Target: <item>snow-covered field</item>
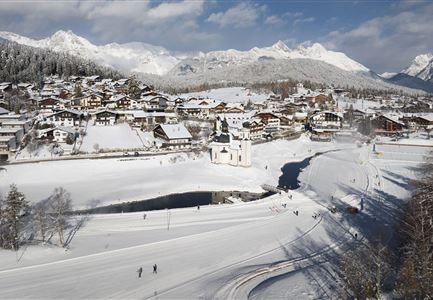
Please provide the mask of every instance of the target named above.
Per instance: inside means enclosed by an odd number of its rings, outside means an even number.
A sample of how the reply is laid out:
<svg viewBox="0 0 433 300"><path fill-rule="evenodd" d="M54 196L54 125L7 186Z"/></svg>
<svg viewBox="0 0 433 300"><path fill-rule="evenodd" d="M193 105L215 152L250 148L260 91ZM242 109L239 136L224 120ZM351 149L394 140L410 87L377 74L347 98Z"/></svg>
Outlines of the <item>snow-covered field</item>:
<svg viewBox="0 0 433 300"><path fill-rule="evenodd" d="M6 166L7 172L0 173L0 193L6 193L9 185L15 183L26 195L30 201L36 202L48 196L55 187L62 186L70 192L76 207L86 207L92 200L97 200L102 204L115 203L132 200L142 200L165 194L193 191L234 190L240 190L258 192L263 191L259 186L265 183L276 185L281 174L280 168L287 162L300 160L317 152L355 146L346 144L311 142L308 138L304 136L297 140L289 141L282 140L258 145L253 147L253 165L249 168L240 168L224 165L211 164L207 154L198 158L188 158L185 154L119 159L95 159L67 161L43 162L34 164L12 165ZM177 162L173 163L173 157L178 157Z"/></svg>
<svg viewBox="0 0 433 300"><path fill-rule="evenodd" d="M123 298L186 299L209 298L285 298L337 298L339 288L333 277L331 261L353 241L355 232L360 239L380 232L389 240L396 210L408 194L410 179L415 178L420 156L415 154L416 159L407 160L407 153L400 157L396 154L398 147L384 150L382 155L373 154L372 145L359 148L348 145L328 143L313 143L303 137L294 141L278 141L254 147L253 166L247 169L211 165L206 157L170 164L167 158L131 161L110 160L70 162L57 162L8 166L7 171L0 173L0 182L3 192L8 182L17 181L19 188L35 196L38 188L48 191L58 183L71 191L74 199L79 204L85 204L84 198L99 195L105 201L111 201L110 194L119 190L118 196L123 198L161 191L168 193L175 191L179 184L195 190L199 183L201 189L254 188L263 183L276 184L283 164L289 161L299 161L317 151L341 149L316 156L300 176L301 188L291 192L292 199L285 193L253 202L228 205L203 206L200 210L188 208L148 212L146 220L138 213L91 216L75 236L68 251L55 247L32 246L15 253L8 251L0 251L0 289L2 298ZM356 216L342 213L354 198L347 195L359 195L361 212ZM336 205L339 211L334 215L325 208L329 205ZM136 271L141 265L144 269L143 278L138 278ZM158 274L152 274L152 266L158 264ZM386 153L394 152L391 160Z"/></svg>
<svg viewBox="0 0 433 300"><path fill-rule="evenodd" d="M95 152L95 144L98 144L98 149L109 150L138 149L143 149L144 146L148 146L149 144L143 132L133 129L126 123L110 126L88 126L80 150L81 151L90 153Z"/></svg>
<svg viewBox="0 0 433 300"><path fill-rule="evenodd" d="M344 109L348 109L352 106L354 110L369 111L374 110L375 108L379 108L383 105L378 101L373 101L362 99L358 99L350 98L350 99L343 97L339 97L338 99L337 97L338 106L339 108Z"/></svg>
<svg viewBox="0 0 433 300"><path fill-rule="evenodd" d="M246 104L249 100L254 103L261 103L269 98L269 93L258 93L246 88L240 87L231 87L227 88L212 89L207 91L189 93L185 94L181 94L180 97L186 98L195 97L199 97L208 98L229 103L239 103Z"/></svg>

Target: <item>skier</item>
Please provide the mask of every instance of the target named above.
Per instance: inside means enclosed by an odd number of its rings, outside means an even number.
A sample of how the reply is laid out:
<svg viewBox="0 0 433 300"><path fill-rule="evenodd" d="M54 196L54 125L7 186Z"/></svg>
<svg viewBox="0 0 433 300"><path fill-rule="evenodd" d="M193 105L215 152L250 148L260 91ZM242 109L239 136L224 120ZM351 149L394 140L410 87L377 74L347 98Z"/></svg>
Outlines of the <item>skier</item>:
<svg viewBox="0 0 433 300"><path fill-rule="evenodd" d="M146 214L145 212L143 215L143 219L145 220L147 215Z"/></svg>
<svg viewBox="0 0 433 300"><path fill-rule="evenodd" d="M198 212L200 209L200 205L198 205L197 208Z"/></svg>
<svg viewBox="0 0 433 300"><path fill-rule="evenodd" d="M141 278L141 276L143 269L141 266L137 271L138 273L138 277Z"/></svg>
<svg viewBox="0 0 433 300"><path fill-rule="evenodd" d="M153 274L157 274L157 266L155 263L153 266Z"/></svg>

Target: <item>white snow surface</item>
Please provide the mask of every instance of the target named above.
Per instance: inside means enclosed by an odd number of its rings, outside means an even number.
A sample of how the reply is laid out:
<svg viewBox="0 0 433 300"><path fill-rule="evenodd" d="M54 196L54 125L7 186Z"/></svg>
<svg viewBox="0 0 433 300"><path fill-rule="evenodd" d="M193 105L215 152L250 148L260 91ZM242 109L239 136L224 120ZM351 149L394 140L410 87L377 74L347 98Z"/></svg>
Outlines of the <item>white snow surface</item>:
<svg viewBox="0 0 433 300"><path fill-rule="evenodd" d="M148 145L147 139L144 134L144 133L137 129L132 129L126 122L111 126L95 126L87 125L86 134L83 138L81 148L80 146L80 151L91 153L95 151L94 145L98 144L100 150L116 150L141 149Z"/></svg>
<svg viewBox="0 0 433 300"><path fill-rule="evenodd" d="M164 170L166 192L171 191L174 177L176 184L183 185L183 177L200 184L208 180L223 183L223 177L240 182L242 172L247 172L254 185L262 181L273 184L279 175L282 164L292 160L300 160L316 151L341 149L316 156L301 174L301 188L290 192L292 199L284 192L258 201L229 205L202 206L200 212L195 208L187 208L147 212L145 221L142 212L91 216L74 237L67 250L53 246L30 246L17 252L0 250L0 287L2 298L85 299L105 298L140 299L145 298L164 299L243 298L249 294L253 299L338 298L339 287L333 275L333 266L325 260L354 240L353 234L358 232L358 238L380 231L384 238L391 238L394 211L401 207L401 200L409 195L408 184L416 175L416 168L420 160L407 161L408 152L401 156L398 147L383 149L383 155L372 153L372 145L359 148L325 143L312 143L302 138L295 141L278 141L254 147L255 154L252 169L215 167L212 176L206 178L201 170L211 165L203 159L187 161L166 168L165 163L133 161L126 169L121 166L129 163L105 159L103 164L113 165L101 180L105 181L104 186L90 179L103 175L101 169L107 168L91 161L83 168L97 172L90 175L79 171L80 176L72 175L69 179L81 181L81 188L97 184L100 188L109 189L115 178L123 184L132 185L121 179L123 175L133 182L137 175L142 176L142 185L146 182L145 172L138 174L136 169L144 169L153 176L154 184L160 179L157 168ZM18 187L23 188L32 176L36 189L53 180L53 174L72 173L78 165L63 166L63 171L48 168L66 162L55 162L48 167L46 163L10 166L0 176L1 186L11 176L18 180L17 171L24 179ZM352 217L341 213L347 204L338 200L352 194L362 195L361 213ZM238 280L251 275L255 276L254 285L240 285ZM331 204L337 206L339 212L332 214L325 208ZM143 266L143 278L138 278L136 270ZM152 274L152 266L158 264L158 274ZM181 176L175 166L181 166L183 171ZM294 209L299 211L299 216L293 214ZM168 215L171 223L168 229ZM272 271L278 265L283 266Z"/></svg>
<svg viewBox="0 0 433 300"><path fill-rule="evenodd" d="M93 200L99 200L101 205L133 200L143 200L167 194L194 191L233 190L240 190L258 192L262 191L260 185L265 184L277 185L281 172L280 168L287 162L300 160L317 152L354 146L346 144L311 142L308 137L304 136L296 140L290 141L282 140L253 146L252 167L244 168L212 164L207 154L195 159L188 158L186 154L172 154L163 156L143 157L124 159L97 159L45 162L34 164L6 165L7 172L0 172L0 192L5 194L10 184L15 183L27 196L30 201L36 202L49 196L55 187L62 186L70 192L76 207L85 207ZM95 139L87 145L82 145L92 150ZM177 162L173 163L173 157L178 157ZM104 148L102 141L99 147Z"/></svg>
<svg viewBox="0 0 433 300"><path fill-rule="evenodd" d="M332 267L321 257L339 250L353 239L353 233L366 234L378 224L386 229L381 231L387 238L390 214L385 214L383 210L392 209L394 199L402 199L410 194L405 185L415 174L414 168L418 162L409 163L399 160L398 156L391 160L376 156L369 147L347 148L340 151L327 153L314 158L311 164L301 175L302 186L300 190L290 192L292 200L285 193L254 202L227 205L205 206L200 209L190 208L148 212L144 221L141 213L134 213L91 216L74 237L67 251L54 246L31 246L16 253L9 251L0 251L0 289L4 298L84 299L93 298L135 298L183 299L239 297L236 287L239 276L259 274L260 270L271 270L276 262L290 264L273 272L265 272L264 276L257 275L252 292L246 291L253 299L272 298L305 298L338 297L338 288L332 275ZM370 199L364 203L361 215L347 219L341 214L331 215L325 208L329 203L329 195L343 198L354 191ZM280 157L289 158L283 151L288 145L280 141L268 144L279 148ZM305 143L291 142L290 153L305 147ZM271 159L262 151L264 163L278 163L278 159ZM151 274L151 268L154 263L158 264L158 274ZM140 267L144 267L143 278L138 278L136 271ZM279 172L279 167L270 164L270 173ZM166 223L168 214L170 218L169 231ZM299 211L299 217L293 214L294 209ZM310 217L319 214L318 218Z"/></svg>
<svg viewBox="0 0 433 300"><path fill-rule="evenodd" d="M213 99L218 101L222 101L226 103L239 103L246 104L249 100L254 103L262 103L268 99L271 94L267 93L261 93L255 92L247 88L241 87L230 87L226 88L223 88L207 90L208 91L185 93L178 96L187 99L193 97L200 98L198 97Z"/></svg>

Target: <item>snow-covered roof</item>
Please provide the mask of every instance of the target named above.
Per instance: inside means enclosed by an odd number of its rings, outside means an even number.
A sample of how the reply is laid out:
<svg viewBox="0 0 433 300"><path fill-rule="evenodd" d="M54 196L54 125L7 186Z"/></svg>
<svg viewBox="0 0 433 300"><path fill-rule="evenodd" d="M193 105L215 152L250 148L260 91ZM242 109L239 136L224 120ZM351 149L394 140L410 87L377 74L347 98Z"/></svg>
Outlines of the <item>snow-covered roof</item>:
<svg viewBox="0 0 433 300"><path fill-rule="evenodd" d="M118 95L113 95L110 99L110 101L117 101L126 97L128 96L124 94L116 94Z"/></svg>
<svg viewBox="0 0 433 300"><path fill-rule="evenodd" d="M15 135L15 133L22 130L23 129L17 128L0 128L0 133L4 133L8 134L10 133L11 135Z"/></svg>
<svg viewBox="0 0 433 300"><path fill-rule="evenodd" d="M401 121L400 120L401 115L385 114L382 116L396 123L400 124L404 126L405 124Z"/></svg>
<svg viewBox="0 0 433 300"><path fill-rule="evenodd" d="M10 119L11 120L18 120L24 118L22 115L16 114L6 114L4 115L0 115L0 120Z"/></svg>
<svg viewBox="0 0 433 300"><path fill-rule="evenodd" d="M0 142L9 142L10 140L15 139L15 136L0 136Z"/></svg>
<svg viewBox="0 0 433 300"><path fill-rule="evenodd" d="M83 113L83 112L78 110L72 109L63 109L63 110L55 112L47 116L48 117L50 117L64 112L68 112L72 114L78 115L82 115Z"/></svg>
<svg viewBox="0 0 433 300"><path fill-rule="evenodd" d="M97 75L93 75L93 76L84 77L88 80L95 80L99 78L101 76Z"/></svg>
<svg viewBox="0 0 433 300"><path fill-rule="evenodd" d="M308 114L305 112L295 112L294 116L297 118L306 118Z"/></svg>
<svg viewBox="0 0 433 300"><path fill-rule="evenodd" d="M31 120L19 120L14 119L10 120L2 121L1 124L6 125L23 125L31 122L29 121Z"/></svg>
<svg viewBox="0 0 433 300"><path fill-rule="evenodd" d="M416 116L424 119L430 122L433 122L433 113L430 113L426 114L421 114Z"/></svg>
<svg viewBox="0 0 433 300"><path fill-rule="evenodd" d="M77 132L75 128L71 127L64 127L58 126L60 127L57 127L53 130L58 130L66 132L71 134L75 134Z"/></svg>
<svg viewBox="0 0 433 300"><path fill-rule="evenodd" d="M180 108L187 109L209 109L214 108L221 104L222 102L212 100L208 99L204 100L192 100L185 103L178 107Z"/></svg>
<svg viewBox="0 0 433 300"><path fill-rule="evenodd" d="M320 111L318 112L317 112L313 115L310 117L318 116L318 115L327 113L336 115L341 118L343 118L343 114L341 112L325 111Z"/></svg>
<svg viewBox="0 0 433 300"><path fill-rule="evenodd" d="M5 108L0 107L0 115L7 114L9 113L9 110L3 109Z"/></svg>
<svg viewBox="0 0 433 300"><path fill-rule="evenodd" d="M191 134L189 132L183 124L161 124L160 126L165 133L169 139L181 139L192 138Z"/></svg>

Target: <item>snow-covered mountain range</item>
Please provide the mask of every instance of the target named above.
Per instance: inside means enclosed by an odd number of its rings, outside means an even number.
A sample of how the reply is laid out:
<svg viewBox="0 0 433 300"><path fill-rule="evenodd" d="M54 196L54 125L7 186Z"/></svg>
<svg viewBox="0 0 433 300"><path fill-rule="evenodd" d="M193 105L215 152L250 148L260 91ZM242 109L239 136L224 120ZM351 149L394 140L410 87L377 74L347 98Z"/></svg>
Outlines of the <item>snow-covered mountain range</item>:
<svg viewBox="0 0 433 300"><path fill-rule="evenodd" d="M180 63L178 70L182 70L182 56L186 56L190 60L197 62L197 65L202 65L206 68L211 69L237 65L242 65L263 60L278 59L309 59L318 60L330 64L346 71L359 72L369 72L368 68L348 57L343 53L326 50L323 46L317 43L307 46L300 46L295 49L290 49L284 42L280 41L269 47L260 48L255 47L248 51L240 51L232 49L221 51L215 51L193 55L176 56L165 48L137 42L122 44L115 43L99 46L93 44L86 39L75 34L71 31L58 31L50 37L39 40L32 39L9 32L0 32L0 37L17 43L39 48L45 48L55 51L79 56L124 71L162 75L167 73Z"/></svg>
<svg viewBox="0 0 433 300"><path fill-rule="evenodd" d="M433 79L433 54L431 53L426 53L428 54L423 54L416 56L411 65L407 68L400 72L414 77L416 77L425 81L432 81Z"/></svg>
<svg viewBox="0 0 433 300"><path fill-rule="evenodd" d="M162 75L166 73L179 63L180 59L173 55L165 48L137 42L122 44L115 43L99 46L93 44L86 39L76 35L71 31L58 31L50 37L40 40L36 40L25 37L9 32L0 32L0 37L7 40L32 47L49 49L58 52L63 52L94 61L105 66L109 66L119 70L128 72L147 73Z"/></svg>
<svg viewBox="0 0 433 300"><path fill-rule="evenodd" d="M206 53L201 53L198 55L190 58L183 61L174 69L170 72L180 75L190 73L205 72L208 70L223 68L229 66L238 66L261 61L266 61L280 59L310 59L324 62L346 71L355 72L369 72L369 69L348 57L343 53L326 50L321 44L315 43L310 46L299 45L296 49L290 49L283 41L279 41L272 46L261 48L255 47L248 51L242 51L231 49L223 51L214 51Z"/></svg>
<svg viewBox="0 0 433 300"><path fill-rule="evenodd" d="M417 55L413 60L410 66L398 73L385 73L381 74L381 77L386 79L389 82L403 86L416 89L420 89L428 92L433 93L433 54L431 53Z"/></svg>
<svg viewBox="0 0 433 300"><path fill-rule="evenodd" d="M301 45L293 49L289 48L284 42L280 41L271 46L261 48L255 47L247 51L231 50L176 54L162 47L136 42L122 44L114 43L103 45L95 45L86 39L75 34L71 31L58 31L51 36L40 40L31 39L14 33L0 31L0 38L28 46L47 49L57 52L61 52L91 60L104 66L112 67L126 73L138 73L152 81L156 85L166 83L184 85L191 85L207 82L226 82L230 80L241 82L268 80L281 80L289 78L299 80L310 80L320 83L348 86L383 89L399 89L398 85L419 89L424 84L411 85L412 77L409 73L424 78L421 81L432 77L432 71L431 54L418 57L412 66L405 70L398 80L393 81L394 76L380 77L366 67L352 59L343 53L328 50L319 43L308 45Z"/></svg>

